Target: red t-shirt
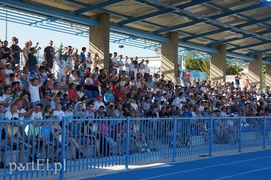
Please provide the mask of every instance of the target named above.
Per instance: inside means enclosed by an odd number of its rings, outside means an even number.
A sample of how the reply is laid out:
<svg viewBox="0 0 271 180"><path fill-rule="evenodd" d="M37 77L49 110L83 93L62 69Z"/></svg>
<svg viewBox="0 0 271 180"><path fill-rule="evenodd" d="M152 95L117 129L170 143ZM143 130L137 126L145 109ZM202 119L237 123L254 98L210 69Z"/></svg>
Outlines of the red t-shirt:
<svg viewBox="0 0 271 180"><path fill-rule="evenodd" d="M68 89L68 94L70 98L72 101L76 101L78 97L78 94L76 90L74 90L70 89L69 91Z"/></svg>
<svg viewBox="0 0 271 180"><path fill-rule="evenodd" d="M115 101L118 102L122 102L119 100L119 96L124 102L126 98L126 96L124 92L117 91L119 92L113 95L115 95Z"/></svg>

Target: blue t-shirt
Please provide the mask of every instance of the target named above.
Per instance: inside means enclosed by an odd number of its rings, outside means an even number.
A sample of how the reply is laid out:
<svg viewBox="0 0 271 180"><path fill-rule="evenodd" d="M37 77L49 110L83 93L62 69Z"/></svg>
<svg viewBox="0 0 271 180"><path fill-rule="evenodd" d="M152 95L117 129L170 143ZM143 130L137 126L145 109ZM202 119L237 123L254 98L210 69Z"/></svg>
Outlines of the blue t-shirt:
<svg viewBox="0 0 271 180"><path fill-rule="evenodd" d="M82 52L81 51L80 55L83 62L86 62L86 57L84 53Z"/></svg>
<svg viewBox="0 0 271 180"><path fill-rule="evenodd" d="M108 102L109 101L114 101L114 95L111 93L106 92L104 95L104 100L107 104Z"/></svg>
<svg viewBox="0 0 271 180"><path fill-rule="evenodd" d="M185 126L189 125L190 123L190 118L186 118L182 120L182 125ZM189 111L185 112L182 113L182 117L192 117L192 113Z"/></svg>
<svg viewBox="0 0 271 180"><path fill-rule="evenodd" d="M52 127L50 124L47 128L44 124L41 128L41 136L42 134L44 138L48 140L50 140L51 130L52 132Z"/></svg>

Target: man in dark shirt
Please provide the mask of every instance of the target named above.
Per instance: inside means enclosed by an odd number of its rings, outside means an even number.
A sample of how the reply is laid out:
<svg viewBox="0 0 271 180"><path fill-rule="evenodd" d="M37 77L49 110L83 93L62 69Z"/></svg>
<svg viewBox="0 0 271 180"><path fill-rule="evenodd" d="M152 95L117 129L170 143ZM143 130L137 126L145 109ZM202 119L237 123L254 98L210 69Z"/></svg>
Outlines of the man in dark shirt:
<svg viewBox="0 0 271 180"><path fill-rule="evenodd" d="M240 86L240 82L241 76L240 78L239 74L236 74L235 79L235 84L236 88L239 88Z"/></svg>
<svg viewBox="0 0 271 180"><path fill-rule="evenodd" d="M124 114L123 112L123 114L125 117L132 116L134 115L132 111L131 104L130 105L131 99L132 98L128 96L127 98L126 96L126 101L123 105Z"/></svg>
<svg viewBox="0 0 271 180"><path fill-rule="evenodd" d="M7 57L10 58L10 54L11 52L9 47L8 49L8 42L9 41L5 40L2 47L1 48L2 59L6 59Z"/></svg>
<svg viewBox="0 0 271 180"><path fill-rule="evenodd" d="M31 71L34 69L35 65L39 64L38 63L36 55L35 57L35 52L36 52L35 48L30 48L30 53L28 55L28 59L27 64L29 68L30 72Z"/></svg>
<svg viewBox="0 0 271 180"><path fill-rule="evenodd" d="M46 95L51 95L52 93L51 94L51 89L49 88L50 84L50 83L47 79L47 82L46 80L43 86L42 86L40 90L41 90L41 95L43 99Z"/></svg>
<svg viewBox="0 0 271 180"><path fill-rule="evenodd" d="M107 70L103 69L102 70L101 68L100 73L98 77L98 79L100 87L100 91L102 95L104 95L107 89L107 85L108 77L109 77L107 73Z"/></svg>
<svg viewBox="0 0 271 180"><path fill-rule="evenodd" d="M13 44L10 46L11 51L13 55L13 59L12 64L14 69L16 64L20 64L20 54L22 51L22 50L18 45L18 38L14 37L12 39Z"/></svg>
<svg viewBox="0 0 271 180"><path fill-rule="evenodd" d="M49 44L44 50L44 58L47 62L47 67L51 69L53 68L53 62L55 58L55 51L53 47L52 48L53 42L54 41L50 40Z"/></svg>

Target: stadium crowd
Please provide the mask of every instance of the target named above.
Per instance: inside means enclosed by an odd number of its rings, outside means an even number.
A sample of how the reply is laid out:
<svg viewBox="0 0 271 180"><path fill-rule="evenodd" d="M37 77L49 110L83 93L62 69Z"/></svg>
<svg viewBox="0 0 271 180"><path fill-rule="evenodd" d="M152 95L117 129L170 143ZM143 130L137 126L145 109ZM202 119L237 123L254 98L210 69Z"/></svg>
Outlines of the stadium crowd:
<svg viewBox="0 0 271 180"><path fill-rule="evenodd" d="M131 117L150 117L154 118L179 116L184 117L206 117L211 116L215 117L262 116L268 116L271 112L270 88L268 86L263 90L249 84L249 78L244 78L244 86L240 88L241 76L235 75L235 82L225 82L198 80L190 80L190 72L182 72L180 78L168 79L160 72L151 75L148 65L149 61L142 59L120 55L116 52L110 55L110 64L108 69L99 69L98 65L100 60L98 53L92 54L83 46L80 50L70 46L64 47L62 52L56 51L53 46L53 41L49 41L49 45L43 50L44 60L40 65L35 54L41 50L38 43L34 46L30 40L24 43L24 47L19 47L17 38L13 36L11 44L6 41L0 43L0 119L8 121L14 119L24 120L31 119L33 123L2 124L1 146L2 160L0 167L4 166L3 162L5 157L12 149L11 144L18 144L21 150L24 146L28 148L37 147L37 141L31 139L30 143L24 140L36 135L35 130L44 135L42 141L44 146L55 145L51 140L53 131L53 138L58 139L60 126L56 123L43 123L41 128L34 123L41 119L54 119L65 118L69 124L68 130L71 134L68 140L73 150L73 160L84 153L82 144L74 134L79 134L80 121L71 121L75 119L120 118ZM91 131L101 134L96 136L98 153L100 146L99 138L108 136L108 132L113 126L100 122L100 124L92 123L86 124L92 127ZM148 147L147 151L157 151L157 147L153 144L153 148L146 140L148 135L147 129L141 132L136 123L131 125L131 134L138 138ZM235 125L231 122L222 123L217 122L216 126L227 128ZM86 138L83 144L90 144L93 139ZM257 126L254 121L250 123L248 119L244 124ZM119 127L125 127L125 122L115 125ZM117 147L119 155L124 152ZM138 149L142 149L141 144L136 144ZM20 154L17 162L22 162ZM55 159L59 152L55 152ZM112 140L118 142L117 138ZM185 141L181 143L190 144ZM112 141L109 137L108 141Z"/></svg>

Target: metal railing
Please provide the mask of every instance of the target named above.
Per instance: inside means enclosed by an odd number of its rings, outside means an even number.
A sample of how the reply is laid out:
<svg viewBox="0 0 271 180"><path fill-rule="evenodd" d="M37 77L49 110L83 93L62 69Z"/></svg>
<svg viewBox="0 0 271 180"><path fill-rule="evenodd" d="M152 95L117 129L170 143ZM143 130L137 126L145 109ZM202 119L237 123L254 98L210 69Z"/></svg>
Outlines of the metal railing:
<svg viewBox="0 0 271 180"><path fill-rule="evenodd" d="M27 179L59 174L60 179L64 179L66 173L89 169L120 165L124 165L128 169L130 165L137 163L147 163L161 161L175 161L179 158L186 156L204 155L211 156L218 152L225 151L233 151L240 152L247 148L263 149L268 145L271 135L271 117L213 117L199 118L181 117L149 118L130 118L114 119L81 119L19 120L0 120L0 127L2 131L0 135L2 166L4 166L0 171L0 178L7 179L13 178L17 179Z"/></svg>

